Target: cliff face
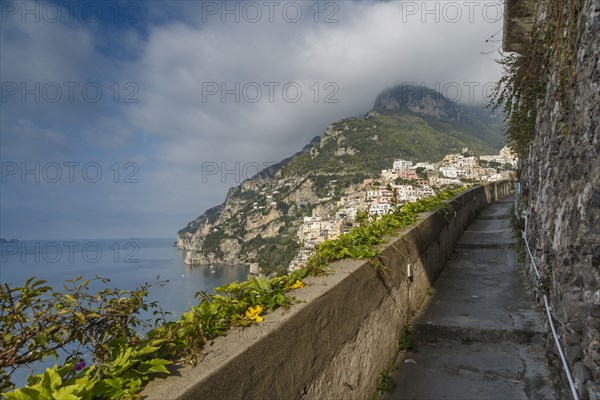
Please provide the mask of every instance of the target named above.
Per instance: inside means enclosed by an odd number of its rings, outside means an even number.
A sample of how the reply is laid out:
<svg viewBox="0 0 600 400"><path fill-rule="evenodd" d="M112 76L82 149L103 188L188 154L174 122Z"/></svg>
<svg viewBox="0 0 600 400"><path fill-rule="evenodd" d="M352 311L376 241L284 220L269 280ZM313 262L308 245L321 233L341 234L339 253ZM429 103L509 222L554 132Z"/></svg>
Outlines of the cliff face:
<svg viewBox="0 0 600 400"><path fill-rule="evenodd" d="M399 85L392 88L385 90L375 99L374 110L398 110L405 109L414 113L438 119L445 118L460 122L463 108L457 104L452 102L439 93L435 91L422 86L412 85Z"/></svg>
<svg viewBox="0 0 600 400"><path fill-rule="evenodd" d="M559 331L580 396L584 399L600 399L600 111L598 106L600 102L600 0L582 0L582 6L576 29L575 77L566 94L570 110L567 114L557 103L558 77L564 71L554 70L543 101L539 104L535 138L530 146L528 156L523 162L521 178L525 197L530 213L528 232L535 258L539 263L543 277L548 282L550 298ZM549 349L554 349L553 342L548 342Z"/></svg>
<svg viewBox="0 0 600 400"><path fill-rule="evenodd" d="M446 118L456 121L460 121L463 108L457 104L450 101L438 92L421 86L414 85L400 85L384 91L377 97L374 106L374 110L400 110L405 109L417 114L438 119Z"/></svg>
<svg viewBox="0 0 600 400"><path fill-rule="evenodd" d="M465 146L476 154L494 154L504 145L502 131L491 123L490 115L481 110L467 110L452 103L436 92L428 90L432 97L417 97L414 93L407 107L388 107L390 96L397 96L399 92L393 90L387 95L383 94L378 97L375 110L370 112L363 118L347 118L330 125L320 138L316 137L302 151L229 190L224 203L207 211L177 233L177 248L198 252L195 256L207 262L243 263L258 262L265 271L269 267L283 271L300 248L295 236L304 216L311 216L314 212L323 217L334 211L336 202L364 179L377 176L382 169L390 168L395 158L402 158L417 161L437 161L447 153L460 153ZM458 121L460 113L469 115L469 119Z"/></svg>
<svg viewBox="0 0 600 400"><path fill-rule="evenodd" d="M230 189L223 204L211 209L177 233L177 248L188 250L198 250L207 263L212 262L237 263L242 262L253 262L259 259L259 248L269 243L269 239L278 238L292 233L296 221L300 221L308 204L318 203L318 199L313 189L313 183L310 178L292 177L282 177L280 168L272 176L256 177L243 182L240 186Z"/></svg>

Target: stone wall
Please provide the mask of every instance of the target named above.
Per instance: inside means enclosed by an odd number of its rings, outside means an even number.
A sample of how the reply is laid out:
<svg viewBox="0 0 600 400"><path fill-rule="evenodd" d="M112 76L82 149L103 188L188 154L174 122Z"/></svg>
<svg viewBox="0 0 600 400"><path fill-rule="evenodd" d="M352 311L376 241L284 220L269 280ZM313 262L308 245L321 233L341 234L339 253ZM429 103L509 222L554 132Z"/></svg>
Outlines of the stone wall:
<svg viewBox="0 0 600 400"><path fill-rule="evenodd" d="M558 71L554 71L544 99L539 106L536 135L529 149L528 157L523 163L521 177L525 200L530 213L528 233L536 260L548 285L551 303L569 363L581 397L585 399L600 399L600 117L600 0L577 0L583 2L577 28L576 74L573 85L567 91L567 103L572 108L565 122L560 122L564 115L556 99ZM553 342L549 342L550 356L557 368L561 368Z"/></svg>
<svg viewBox="0 0 600 400"><path fill-rule="evenodd" d="M380 373L397 357L402 329L423 302L453 250L454 244L477 213L491 202L512 192L512 181L503 181L470 189L450 202L451 208L445 213L426 213L417 225L388 240L380 252L381 267L375 267L363 260L343 260L332 265L333 273L327 276L307 279L307 286L293 293L300 302L285 310L279 310L267 315L260 324L241 330L234 330L226 336L218 338L205 349L204 358L197 367L181 368L165 379L151 381L142 394L149 399L310 399L373 399ZM412 267L412 278L407 277L409 263Z"/></svg>
<svg viewBox="0 0 600 400"><path fill-rule="evenodd" d="M530 30L535 18L536 0L505 0L504 5L504 11L503 20L504 24L503 37L503 47L504 51L511 52L515 51L518 52L523 49L523 44Z"/></svg>

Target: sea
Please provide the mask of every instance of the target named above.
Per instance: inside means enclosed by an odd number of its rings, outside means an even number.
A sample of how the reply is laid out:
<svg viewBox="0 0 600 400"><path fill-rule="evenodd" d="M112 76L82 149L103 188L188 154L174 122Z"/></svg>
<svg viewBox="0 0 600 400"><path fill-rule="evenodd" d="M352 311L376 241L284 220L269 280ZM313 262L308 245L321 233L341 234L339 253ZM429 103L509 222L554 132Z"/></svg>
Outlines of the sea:
<svg viewBox="0 0 600 400"><path fill-rule="evenodd" d="M90 286L90 293L95 293L105 288L115 288L133 290L145 283L152 284L147 298L148 302L156 301L165 312L171 313L167 318L174 319L200 301L195 297L198 292L214 293L214 288L236 281L246 280L248 276L248 267L243 265L199 265L189 266L184 263L185 251L179 250L173 245L173 238L127 238L129 239L51 240L27 240L16 243L1 243L0 248L0 283L6 283L12 286L21 286L29 276L44 280L55 289L61 290L66 281L81 276L85 279L92 279ZM18 370L13 379L18 387L25 383L28 372ZM44 367L52 364L42 363L33 367L35 373L42 372ZM107 284L94 279L95 275L110 280ZM156 285L157 281L165 282L161 285Z"/></svg>

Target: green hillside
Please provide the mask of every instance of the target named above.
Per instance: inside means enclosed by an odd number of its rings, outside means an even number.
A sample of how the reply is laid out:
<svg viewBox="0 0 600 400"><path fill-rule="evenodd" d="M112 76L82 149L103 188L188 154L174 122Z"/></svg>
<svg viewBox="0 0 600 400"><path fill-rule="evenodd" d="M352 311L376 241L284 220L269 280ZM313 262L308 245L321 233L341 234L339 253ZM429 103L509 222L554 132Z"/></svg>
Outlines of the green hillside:
<svg viewBox="0 0 600 400"><path fill-rule="evenodd" d="M473 116L466 122L459 122L448 120L439 120L406 111L371 112L366 118L348 118L334 123L329 130L341 132L341 140L329 140L321 147L317 144L318 153L315 157L308 150L291 159L282 169L282 175L299 175L315 173L326 174L350 174L377 175L381 169L390 168L394 159L401 158L414 161L438 161L447 153L460 153L466 146L474 155L495 154L505 144L502 133L491 127L485 125L482 120ZM335 152L341 147L357 150L356 154L336 156Z"/></svg>
<svg viewBox="0 0 600 400"><path fill-rule="evenodd" d="M359 183L364 179L378 177L382 169L390 169L395 159L436 162L449 153L461 153L465 147L474 155L495 154L505 144L501 126L485 108L467 107L450 102L438 93L430 91L423 93L400 86L384 92L376 99L374 109L362 118L346 118L332 124L320 138L316 137L298 153L263 171L229 191L223 204L212 208L180 230L177 237L178 248L201 252L208 262L258 262L264 272L284 272L299 250L296 234L304 216L310 216L317 207L320 213L331 213L336 202L351 185Z"/></svg>

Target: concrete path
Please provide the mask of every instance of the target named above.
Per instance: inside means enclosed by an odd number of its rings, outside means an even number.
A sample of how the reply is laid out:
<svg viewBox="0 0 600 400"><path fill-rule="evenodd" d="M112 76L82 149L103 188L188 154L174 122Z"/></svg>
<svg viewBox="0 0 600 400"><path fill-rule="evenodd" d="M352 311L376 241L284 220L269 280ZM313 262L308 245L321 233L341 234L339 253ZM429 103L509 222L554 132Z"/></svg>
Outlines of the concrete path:
<svg viewBox="0 0 600 400"><path fill-rule="evenodd" d="M542 311L536 307L534 299L526 289L522 266L518 262L510 221L510 213L513 202L512 197L492 204L469 226L457 244L455 253L435 285L433 296L415 321L414 334L417 345L414 351L401 354L395 373L396 389L384 398L392 399L557 399L545 358L542 336L545 332Z"/></svg>

